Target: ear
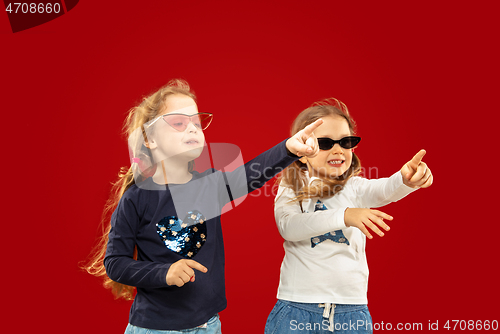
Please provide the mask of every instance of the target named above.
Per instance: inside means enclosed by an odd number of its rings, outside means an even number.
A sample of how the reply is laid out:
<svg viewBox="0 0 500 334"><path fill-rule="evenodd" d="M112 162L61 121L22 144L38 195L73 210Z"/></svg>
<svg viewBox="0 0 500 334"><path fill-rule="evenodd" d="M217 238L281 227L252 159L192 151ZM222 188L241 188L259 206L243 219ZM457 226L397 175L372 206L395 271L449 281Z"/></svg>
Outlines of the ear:
<svg viewBox="0 0 500 334"><path fill-rule="evenodd" d="M307 157L302 157L298 160L304 164L308 163L307 162Z"/></svg>
<svg viewBox="0 0 500 334"><path fill-rule="evenodd" d="M158 147L157 143L152 139L148 141L145 141L144 146L145 146L150 149L154 149Z"/></svg>

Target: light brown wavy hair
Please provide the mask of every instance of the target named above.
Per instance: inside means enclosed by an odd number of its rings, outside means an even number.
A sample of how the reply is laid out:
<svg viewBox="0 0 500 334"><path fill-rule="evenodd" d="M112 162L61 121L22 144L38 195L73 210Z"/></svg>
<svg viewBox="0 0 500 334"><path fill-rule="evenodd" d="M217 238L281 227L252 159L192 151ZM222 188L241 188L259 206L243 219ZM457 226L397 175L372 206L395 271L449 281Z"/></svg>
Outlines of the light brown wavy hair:
<svg viewBox="0 0 500 334"><path fill-rule="evenodd" d="M314 197L323 198L330 197L341 191L350 177L361 174L361 161L353 151L353 156L351 165L344 174L334 178L328 178L321 176L309 185L306 175L307 165L299 160L296 161L283 170L277 180L277 183L294 190L296 197L291 200L293 202L301 202L305 199ZM308 108L302 111L293 122L291 129L292 136L310 124L321 118L335 116L339 116L343 118L347 121L351 135L356 135L356 125L349 113L346 105L340 101L334 98L329 98L314 103Z"/></svg>
<svg viewBox="0 0 500 334"><path fill-rule="evenodd" d="M151 170L141 171L136 163L132 165L135 167L122 167L118 175L118 180L113 183L109 198L104 208L101 221L102 233L92 251L88 260L80 267L86 270L90 274L102 278L104 281L103 285L111 290L115 298L123 298L130 301L134 298L135 288L127 285L121 284L112 280L107 276L103 261L105 256L108 240L108 235L111 228L110 220L112 212L114 211L125 191L135 184L134 173L136 171L136 178L145 179L151 174ZM151 159L154 165L150 151L143 143L148 141L144 128L144 124L152 120L163 112L166 107L166 98L171 95L181 94L190 97L196 101L196 96L186 81L179 79L174 79L164 86L152 94L143 98L141 103L129 111L123 126L123 132L128 138L134 134L138 134L143 136L144 140L140 139L129 141L130 149L133 156L144 160ZM194 160L188 164L189 171L194 170ZM137 247L134 252L133 258L137 261ZM134 131L139 128L143 131Z"/></svg>

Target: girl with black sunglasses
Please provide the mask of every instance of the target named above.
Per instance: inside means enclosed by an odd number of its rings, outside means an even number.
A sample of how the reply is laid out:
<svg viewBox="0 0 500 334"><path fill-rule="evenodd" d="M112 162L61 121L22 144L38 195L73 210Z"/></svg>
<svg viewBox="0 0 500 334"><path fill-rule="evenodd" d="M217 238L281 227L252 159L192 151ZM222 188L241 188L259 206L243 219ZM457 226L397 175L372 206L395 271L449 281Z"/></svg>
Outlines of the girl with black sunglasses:
<svg viewBox="0 0 500 334"><path fill-rule="evenodd" d="M277 303L271 312L266 323L265 334L295 333L303 329L310 333L325 333L333 331L337 333L372 333L371 317L367 307L368 268L365 253L366 237L373 239L370 229L381 237L385 234L380 229L388 231L389 227L383 220L392 220L391 216L383 212L369 208L383 206L400 199L419 188L429 187L433 181L432 172L422 160L425 150L420 151L396 173L388 178L369 180L358 176L361 171L361 162L353 150L362 138L355 135L355 125L345 105L333 97L316 103L298 115L292 126L292 135L320 118L324 121L314 132L320 151L315 157L304 157L293 163L282 172L275 202L275 219L280 233L284 240L285 256L282 263Z"/></svg>

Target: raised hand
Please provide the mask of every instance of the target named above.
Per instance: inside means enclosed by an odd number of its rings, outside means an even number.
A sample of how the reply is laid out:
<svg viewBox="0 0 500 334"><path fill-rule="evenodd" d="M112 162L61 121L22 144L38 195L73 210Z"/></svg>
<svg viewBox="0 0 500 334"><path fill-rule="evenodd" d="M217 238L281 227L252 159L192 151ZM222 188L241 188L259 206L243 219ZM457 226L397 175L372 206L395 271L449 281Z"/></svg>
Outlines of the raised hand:
<svg viewBox="0 0 500 334"><path fill-rule="evenodd" d="M317 140L313 133L323 122L323 119L319 119L314 122L298 132L293 136L287 140L286 145L287 149L294 154L300 157L304 156L312 158L318 154L319 150Z"/></svg>
<svg viewBox="0 0 500 334"><path fill-rule="evenodd" d="M175 285L181 287L188 282L195 282L195 273L193 269L195 269L205 273L209 270L206 267L197 262L193 260L185 259L181 259L171 265L167 273L166 278L166 283L169 285Z"/></svg>
<svg viewBox="0 0 500 334"><path fill-rule="evenodd" d="M383 238L384 234L378 227L379 226L385 230L389 232L390 228L382 219L393 220L393 217L383 212L382 211L364 208L346 208L344 215L344 222L347 227L351 226L356 227L361 230L362 233L366 235L369 239L373 238L368 229L369 228Z"/></svg>
<svg viewBox="0 0 500 334"><path fill-rule="evenodd" d="M420 150L414 157L401 168L402 175L404 184L412 188L426 188L430 186L433 181L433 177L431 171L428 167L427 164L422 161L423 156L426 154L426 150Z"/></svg>

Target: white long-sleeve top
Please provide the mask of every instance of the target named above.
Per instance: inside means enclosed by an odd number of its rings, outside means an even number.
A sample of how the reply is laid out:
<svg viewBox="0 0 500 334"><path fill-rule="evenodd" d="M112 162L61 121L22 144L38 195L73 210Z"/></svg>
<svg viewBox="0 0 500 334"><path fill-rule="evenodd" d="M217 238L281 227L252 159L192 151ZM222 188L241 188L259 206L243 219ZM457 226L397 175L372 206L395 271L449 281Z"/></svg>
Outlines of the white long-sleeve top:
<svg viewBox="0 0 500 334"><path fill-rule="evenodd" d="M365 252L366 236L356 227L346 227L344 220L344 211L348 208L371 208L380 207L399 200L415 190L404 185L400 171L390 177L371 180L360 177L353 177L348 180L343 190L331 197L319 200L318 198L307 199L302 202L302 211L299 202L288 202L296 196L293 190L280 184L275 201L275 219L281 236L285 239L284 243L285 255L282 263L277 298L285 300L308 303L367 304L368 269ZM309 184L317 177L310 177Z"/></svg>

